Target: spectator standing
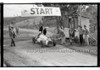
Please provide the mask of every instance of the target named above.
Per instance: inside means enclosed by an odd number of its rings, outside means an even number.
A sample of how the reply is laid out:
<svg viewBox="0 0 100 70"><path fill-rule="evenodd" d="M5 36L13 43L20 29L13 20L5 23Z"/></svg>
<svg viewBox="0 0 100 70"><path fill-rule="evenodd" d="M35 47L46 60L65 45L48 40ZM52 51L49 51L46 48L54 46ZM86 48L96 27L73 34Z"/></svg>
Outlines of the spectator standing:
<svg viewBox="0 0 100 70"><path fill-rule="evenodd" d="M11 46L15 46L15 40L16 34L16 30L13 25L13 24L12 22L9 26L9 34L11 41Z"/></svg>
<svg viewBox="0 0 100 70"><path fill-rule="evenodd" d="M85 44L88 45L89 45L88 36L89 32L87 28L86 29L86 25L84 25L84 36Z"/></svg>
<svg viewBox="0 0 100 70"><path fill-rule="evenodd" d="M59 31L61 39L61 44L64 44L65 42L65 37L66 39L64 31L62 28L59 28Z"/></svg>
<svg viewBox="0 0 100 70"><path fill-rule="evenodd" d="M77 29L75 29L75 38L74 39L75 43L78 43L79 45L80 41L79 34L79 30Z"/></svg>
<svg viewBox="0 0 100 70"><path fill-rule="evenodd" d="M19 28L20 27L16 26L16 33L18 36L19 32Z"/></svg>
<svg viewBox="0 0 100 70"><path fill-rule="evenodd" d="M80 45L83 45L83 31L82 26L79 26L79 33L80 41Z"/></svg>
<svg viewBox="0 0 100 70"><path fill-rule="evenodd" d="M74 28L70 28L69 31L70 43L72 45L74 37L75 37L75 32Z"/></svg>

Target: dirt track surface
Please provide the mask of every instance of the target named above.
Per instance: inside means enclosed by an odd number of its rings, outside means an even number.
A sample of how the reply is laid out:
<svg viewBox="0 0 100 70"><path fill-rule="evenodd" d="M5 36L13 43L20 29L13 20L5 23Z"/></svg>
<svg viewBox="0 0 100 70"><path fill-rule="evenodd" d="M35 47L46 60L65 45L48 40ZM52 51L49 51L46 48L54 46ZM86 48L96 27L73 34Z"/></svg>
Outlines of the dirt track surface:
<svg viewBox="0 0 100 70"><path fill-rule="evenodd" d="M38 34L38 30L24 29L20 29L20 33L16 39L16 47L10 47L9 45L10 43L9 34L7 34L7 29L5 29L4 42L4 64L7 66L96 66L97 64L97 56L95 56L85 53L78 52L75 50L70 49L72 48L67 48L71 46L66 47L62 45L58 45L57 43L56 47L45 47L43 49L40 45L36 44L32 44L31 38L32 40L33 35L37 35ZM53 34L49 32L47 34L48 36Z"/></svg>
<svg viewBox="0 0 100 70"><path fill-rule="evenodd" d="M96 66L97 64L97 58L98 57L94 56L88 54L76 52L76 51L71 49L65 48L65 47L61 45L57 45L56 47L46 47L42 48L40 45L36 44L33 45L31 41L31 40L27 41L21 41L16 43L16 47L5 46L4 49L4 56L5 64L8 66Z"/></svg>

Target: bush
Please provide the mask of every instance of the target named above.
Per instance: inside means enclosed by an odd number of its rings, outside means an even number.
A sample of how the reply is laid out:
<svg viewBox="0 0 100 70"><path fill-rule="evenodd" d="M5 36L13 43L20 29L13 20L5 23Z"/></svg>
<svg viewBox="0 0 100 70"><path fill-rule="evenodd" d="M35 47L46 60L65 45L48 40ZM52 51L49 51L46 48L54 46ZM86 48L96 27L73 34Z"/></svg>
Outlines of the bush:
<svg viewBox="0 0 100 70"><path fill-rule="evenodd" d="M98 45L97 44L96 40L91 37L88 38L89 42L89 45L94 46Z"/></svg>

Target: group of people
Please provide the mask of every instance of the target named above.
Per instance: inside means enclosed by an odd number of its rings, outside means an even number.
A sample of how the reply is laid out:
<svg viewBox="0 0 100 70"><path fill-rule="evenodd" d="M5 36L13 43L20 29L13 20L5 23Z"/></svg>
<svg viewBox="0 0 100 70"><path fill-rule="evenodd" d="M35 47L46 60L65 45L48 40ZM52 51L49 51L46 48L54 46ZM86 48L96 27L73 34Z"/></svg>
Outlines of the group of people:
<svg viewBox="0 0 100 70"><path fill-rule="evenodd" d="M89 32L88 29L86 28L86 25L84 25L84 29L82 29L82 26L79 26L78 32L79 32L79 36L78 37L77 36L75 36L75 32L77 31L74 28L69 28L69 40L70 40L70 43L72 45L73 44L73 40L75 40L76 37L77 37L77 39L79 41L80 45L83 45L83 44L89 45L89 42L88 42L88 35L89 35ZM16 46L16 44L15 44L15 37L18 35L19 31L18 27L14 26L14 23L12 23L9 25L9 35L11 40L11 46ZM46 34L47 34L47 29L46 28L43 28L43 26L40 26L40 28L39 28L39 34L38 34L37 39L38 41L40 41L40 39L49 39L46 37ZM66 37L65 37L65 33L64 30L62 28L59 28L60 35L62 39L61 39L61 44L65 43ZM40 36L40 35L42 35ZM41 37L39 38L39 37ZM43 37L43 38L42 38ZM85 42L85 43L84 43Z"/></svg>
<svg viewBox="0 0 100 70"><path fill-rule="evenodd" d="M84 30L81 25L80 27L79 25L78 29L79 30L77 30L73 28L69 28L69 39L71 46L75 40L76 41L81 45L89 45L88 36L89 38L89 32L87 28L86 29L86 25L84 25ZM65 42L66 38L65 35L65 31L63 29L59 28L60 32L59 34L60 34L62 38L61 39L61 44L67 43ZM78 31L78 35L77 33Z"/></svg>
<svg viewBox="0 0 100 70"><path fill-rule="evenodd" d="M10 45L12 47L12 46L16 46L16 44L15 44L15 39L19 33L19 28L12 21L9 26L8 26L9 34L11 40L11 44ZM43 28L43 26L40 26L40 28L39 28L39 33L37 37L39 41L41 38L43 39L44 38L44 39L47 39L46 34L47 34L47 29L46 28ZM42 38L42 37L44 37ZM41 35L41 36L40 36Z"/></svg>
<svg viewBox="0 0 100 70"><path fill-rule="evenodd" d="M10 23L9 27L8 27L10 39L11 39L11 45L9 46L13 47L11 46L16 46L15 41L15 37L16 39L18 32L19 34L19 30L18 27L14 26L14 25L13 21L12 23Z"/></svg>
<svg viewBox="0 0 100 70"><path fill-rule="evenodd" d="M79 25L78 31L79 35L78 35L77 39L81 46L82 45L89 45L88 36L89 38L89 32L87 28L86 29L86 25L84 25L84 30L81 25L80 27ZM69 34L70 37L70 43L72 44L73 41L72 40L76 38L75 34L76 30L75 31L72 27L69 31L70 36Z"/></svg>
<svg viewBox="0 0 100 70"><path fill-rule="evenodd" d="M80 42L81 46L83 44L89 45L88 36L89 38L89 32L87 28L86 29L86 25L84 25L84 29L82 29L81 25L79 31L80 38Z"/></svg>

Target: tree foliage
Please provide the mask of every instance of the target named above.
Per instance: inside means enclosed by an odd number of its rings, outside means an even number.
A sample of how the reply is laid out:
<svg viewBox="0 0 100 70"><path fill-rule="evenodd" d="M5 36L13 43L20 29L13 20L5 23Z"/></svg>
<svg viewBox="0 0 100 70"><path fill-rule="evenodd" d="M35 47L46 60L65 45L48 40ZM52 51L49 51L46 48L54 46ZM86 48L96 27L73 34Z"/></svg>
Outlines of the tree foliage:
<svg viewBox="0 0 100 70"><path fill-rule="evenodd" d="M95 26L97 26L97 5L93 5L83 4L64 4L66 3L62 4L58 4L54 3L56 4L44 4L44 6L58 7L60 7L61 13L62 16L60 17L55 17L55 18L57 21L57 28L60 28L58 27L63 26L64 28L63 19L64 18L67 16L80 15L81 13L81 15L89 18L90 20L90 28L94 29L92 28ZM53 18L51 17L45 17L48 18Z"/></svg>

